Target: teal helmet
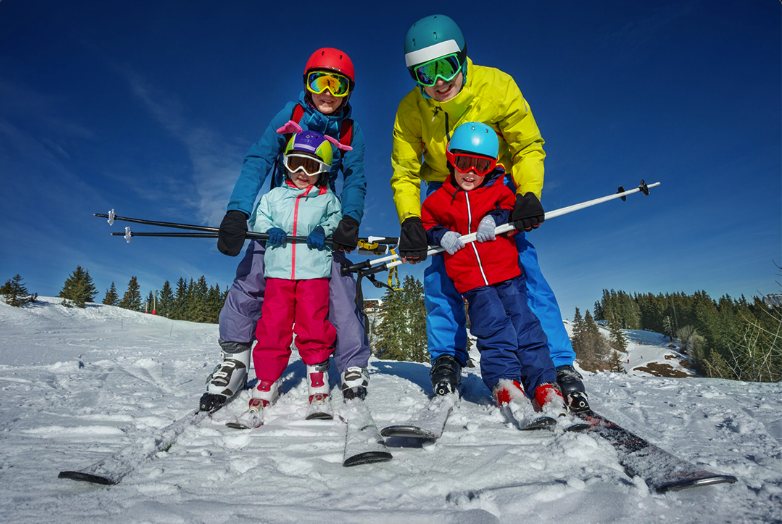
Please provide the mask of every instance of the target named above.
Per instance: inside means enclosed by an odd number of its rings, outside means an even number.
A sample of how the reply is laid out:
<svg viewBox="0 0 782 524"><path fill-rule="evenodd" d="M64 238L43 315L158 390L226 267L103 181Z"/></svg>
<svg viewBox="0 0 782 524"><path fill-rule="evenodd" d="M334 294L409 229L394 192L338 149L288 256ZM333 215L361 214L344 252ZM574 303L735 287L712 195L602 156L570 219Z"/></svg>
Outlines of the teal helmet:
<svg viewBox="0 0 782 524"><path fill-rule="evenodd" d="M406 66L412 77L418 81L413 67L454 53L457 57L463 72L466 73L466 61L467 53L466 42L458 25L450 17L443 15L433 15L421 19L412 25L405 36L404 49Z"/></svg>
<svg viewBox="0 0 782 524"><path fill-rule="evenodd" d="M452 153L458 151L486 156L490 158L497 159L499 151L499 140L496 131L486 124L478 122L467 122L458 126L454 131L447 148L448 152Z"/></svg>

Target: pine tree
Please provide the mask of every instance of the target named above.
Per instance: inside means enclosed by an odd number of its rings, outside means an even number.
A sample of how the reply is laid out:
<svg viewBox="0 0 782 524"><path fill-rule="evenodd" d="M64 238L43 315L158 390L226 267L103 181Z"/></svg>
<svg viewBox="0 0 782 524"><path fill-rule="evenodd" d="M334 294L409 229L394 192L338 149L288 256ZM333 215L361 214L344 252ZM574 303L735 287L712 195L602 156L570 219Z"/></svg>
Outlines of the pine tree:
<svg viewBox="0 0 782 524"><path fill-rule="evenodd" d="M626 373L621 359L618 352L614 349L608 362L610 371L616 373Z"/></svg>
<svg viewBox="0 0 782 524"><path fill-rule="evenodd" d="M613 314L609 320L610 340L610 347L616 352L625 352L627 348L627 340L623 332L622 332L614 315Z"/></svg>
<svg viewBox="0 0 782 524"><path fill-rule="evenodd" d="M405 307L403 301L403 290L387 289L383 297L379 317L379 325L376 332L376 345L373 349L375 354L378 358L396 360L406 360L407 356L406 352L402 346L402 333L406 330Z"/></svg>
<svg viewBox="0 0 782 524"><path fill-rule="evenodd" d="M413 276L409 275L404 278L402 301L406 309L406 329L402 335L402 347L407 354L407 360L415 362L430 362L430 357L427 349L426 312L423 284Z"/></svg>
<svg viewBox="0 0 782 524"><path fill-rule="evenodd" d="M74 270L65 281L63 287L58 296L67 300L72 301L73 305L84 308L87 302L92 302L97 294L97 290L91 277L88 271L79 266Z"/></svg>
<svg viewBox="0 0 782 524"><path fill-rule="evenodd" d="M16 274L13 278L8 280L0 289L0 294L4 295L4 297L6 304L16 307L21 307L29 303L35 302L37 298L37 293L33 294L30 294L26 287L20 274Z"/></svg>
<svg viewBox="0 0 782 524"><path fill-rule="evenodd" d="M114 282L112 281L110 288L106 292L106 294L102 302L104 305L108 305L115 306L118 304L119 300L117 293L116 287Z"/></svg>
<svg viewBox="0 0 782 524"><path fill-rule="evenodd" d="M206 305L206 318L205 322L214 323L219 323L219 314L223 304L223 295L220 290L219 283L217 285L210 287L207 294Z"/></svg>
<svg viewBox="0 0 782 524"><path fill-rule="evenodd" d="M155 309L155 305L156 299L154 292L150 290L150 291L144 304L144 308L146 313L152 314L153 310Z"/></svg>
<svg viewBox="0 0 782 524"><path fill-rule="evenodd" d="M187 282L181 276L177 283L177 287L175 295L174 304L171 318L179 320L185 320L188 291Z"/></svg>
<svg viewBox="0 0 782 524"><path fill-rule="evenodd" d="M193 288L193 292L192 299L190 316L189 320L196 322L204 322L208 321L207 306L208 286L205 279L205 276L202 275Z"/></svg>
<svg viewBox="0 0 782 524"><path fill-rule="evenodd" d="M141 311L142 307L142 301L140 293L140 288L136 277L132 276L128 284L128 288L118 306L127 309L134 311Z"/></svg>
<svg viewBox="0 0 782 524"><path fill-rule="evenodd" d="M161 290L157 306L157 315L170 318L172 313L172 309L174 305L174 299L171 287L168 279L164 284Z"/></svg>

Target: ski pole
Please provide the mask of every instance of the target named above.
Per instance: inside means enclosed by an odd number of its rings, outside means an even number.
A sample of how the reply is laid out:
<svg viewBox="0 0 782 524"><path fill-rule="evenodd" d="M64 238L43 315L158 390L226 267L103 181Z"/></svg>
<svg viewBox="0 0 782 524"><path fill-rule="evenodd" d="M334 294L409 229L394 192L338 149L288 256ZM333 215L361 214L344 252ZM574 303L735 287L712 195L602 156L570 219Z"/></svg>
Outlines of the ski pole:
<svg viewBox="0 0 782 524"><path fill-rule="evenodd" d="M126 232L112 232L110 236L123 236L128 243L132 237L155 237L178 238L217 238L218 233L202 232L134 232L130 230L130 227L126 227ZM358 243L356 254L362 256L385 254L388 246L382 245L375 245L375 249L371 245ZM257 240L268 240L269 235L264 233L247 232L247 238ZM286 237L286 241L303 243L307 241L307 237L297 236ZM331 238L327 238L327 242L331 242Z"/></svg>
<svg viewBox="0 0 782 524"><path fill-rule="evenodd" d="M214 233L214 235L194 235L167 233L168 234L152 233L132 232L128 238L127 233L130 228L126 228L126 233L112 233L112 236L125 236L127 240L131 236L152 236L171 237L194 238L216 238L220 228L215 227L157 221L117 216L112 208L108 214L94 213L94 216L108 219L108 223L112 226L115 220L120 221L131 222L155 226L189 230L210 233ZM381 251L386 252L388 250L382 250L379 245L394 245L398 243L398 237L370 236L369 237L359 238L359 247L367 251L371 251L375 254L382 254ZM247 232L246 238L262 240L267 240L269 236L264 233ZM306 237L288 237L293 239L304 238L304 240L292 240L299 242L306 241ZM331 236L325 241L332 242Z"/></svg>
<svg viewBox="0 0 782 524"><path fill-rule="evenodd" d="M165 222L148 220L126 217L117 216L112 208L107 214L96 213L92 214L97 217L107 218L109 225L113 225L115 220L129 222L139 223L141 224L180 229L184 229L196 231L211 232L217 233L220 229L215 227L194 225L178 223Z"/></svg>
<svg viewBox="0 0 782 524"><path fill-rule="evenodd" d="M621 185L617 193L544 213L544 220L547 220L602 203L619 198L626 201L626 196L634 193L641 192L647 196L649 193L649 189L660 185L660 182L648 185L642 180L638 187L634 189L625 191ZM384 269L388 269L402 264L400 255L393 255L343 268L343 273L359 270L368 267L384 264ZM495 235L499 235L517 230L512 222L495 227ZM476 232L460 236L460 240L465 244L474 242L476 239ZM427 256L436 255L446 250L438 245L437 247L430 247L427 252Z"/></svg>

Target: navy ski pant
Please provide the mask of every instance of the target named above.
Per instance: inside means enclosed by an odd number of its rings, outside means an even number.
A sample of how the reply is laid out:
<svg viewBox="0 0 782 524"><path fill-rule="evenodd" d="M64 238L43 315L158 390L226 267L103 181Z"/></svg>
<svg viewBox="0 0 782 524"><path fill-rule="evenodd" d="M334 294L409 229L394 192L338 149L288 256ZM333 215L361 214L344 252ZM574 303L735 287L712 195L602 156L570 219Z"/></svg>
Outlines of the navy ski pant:
<svg viewBox="0 0 782 524"><path fill-rule="evenodd" d="M256 326L261 313L266 284L264 274L264 262L265 244L254 240L249 243L244 256L237 268L236 277L227 295L225 304L219 315L219 328L220 338L225 341L251 343L255 338ZM343 252L334 251L331 276L329 286L329 312L328 319L337 331L336 349L334 355L335 365L340 373L351 367L367 367L370 354L370 350L364 327L364 319L355 302L356 296L356 282L352 275L342 276L340 270L341 266L351 264Z"/></svg>
<svg viewBox="0 0 782 524"><path fill-rule="evenodd" d="M470 331L477 339L477 345L481 355L481 375L486 386L492 390L500 379L509 379L519 381L531 399L540 383L556 382L556 372L547 347L547 338L538 319L532 312L527 303L526 279L524 275L489 286L478 287L463 294L469 303L468 312L471 324Z"/></svg>

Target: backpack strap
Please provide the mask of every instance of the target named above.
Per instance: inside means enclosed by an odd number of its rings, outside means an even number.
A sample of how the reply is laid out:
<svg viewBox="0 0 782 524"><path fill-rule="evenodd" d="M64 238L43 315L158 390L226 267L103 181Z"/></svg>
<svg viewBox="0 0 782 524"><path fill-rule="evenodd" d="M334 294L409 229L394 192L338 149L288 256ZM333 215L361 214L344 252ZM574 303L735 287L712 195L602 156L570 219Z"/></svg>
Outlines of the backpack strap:
<svg viewBox="0 0 782 524"><path fill-rule="evenodd" d="M295 123L299 124L304 114L304 110L302 106L301 105L297 103L294 107L291 116L290 120L294 121Z"/></svg>
<svg viewBox="0 0 782 524"><path fill-rule="evenodd" d="M349 146L351 145L353 133L353 121L354 120L350 119L343 120L340 132L339 140L342 145Z"/></svg>

